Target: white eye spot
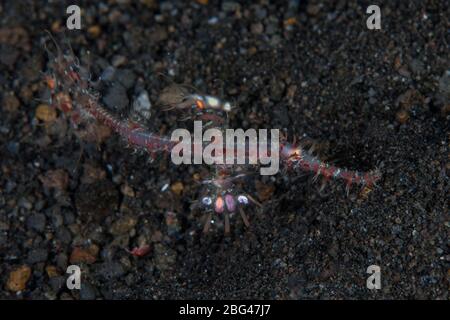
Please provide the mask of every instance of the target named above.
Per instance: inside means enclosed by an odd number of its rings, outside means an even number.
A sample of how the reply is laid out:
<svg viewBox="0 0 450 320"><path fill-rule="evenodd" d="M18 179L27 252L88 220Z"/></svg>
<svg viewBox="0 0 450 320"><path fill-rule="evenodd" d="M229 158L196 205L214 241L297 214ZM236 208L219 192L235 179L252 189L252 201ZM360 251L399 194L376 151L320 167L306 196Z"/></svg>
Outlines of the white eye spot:
<svg viewBox="0 0 450 320"><path fill-rule="evenodd" d="M238 197L238 201L239 203L247 205L249 202L248 198L247 197L243 195L239 195Z"/></svg>
<svg viewBox="0 0 450 320"><path fill-rule="evenodd" d="M206 98L206 102L209 106L213 108L217 108L219 105L219 100L217 98L209 96L204 97Z"/></svg>
<svg viewBox="0 0 450 320"><path fill-rule="evenodd" d="M202 198L202 204L206 206L210 206L212 204L212 200L211 197L206 197Z"/></svg>
<svg viewBox="0 0 450 320"><path fill-rule="evenodd" d="M223 109L227 112L231 111L231 104L228 102L227 102L223 105Z"/></svg>

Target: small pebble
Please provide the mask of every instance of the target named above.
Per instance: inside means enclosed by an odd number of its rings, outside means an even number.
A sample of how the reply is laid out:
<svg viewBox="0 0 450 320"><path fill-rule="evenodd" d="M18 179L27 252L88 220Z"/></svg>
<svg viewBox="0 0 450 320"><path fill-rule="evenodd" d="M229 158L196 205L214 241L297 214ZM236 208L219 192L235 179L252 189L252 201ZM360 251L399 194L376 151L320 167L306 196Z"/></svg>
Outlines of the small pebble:
<svg viewBox="0 0 450 320"><path fill-rule="evenodd" d="M12 94L8 94L4 95L3 100L3 107L6 112L11 113L16 112L20 105L20 104L19 100L18 100L14 94L15 93L10 93Z"/></svg>
<svg viewBox="0 0 450 320"><path fill-rule="evenodd" d="M86 248L75 247L72 252L70 258L70 263L73 264L85 263L90 264L94 263L96 261L99 250L98 245L97 247L94 243L92 245Z"/></svg>
<svg viewBox="0 0 450 320"><path fill-rule="evenodd" d="M402 124L406 123L408 121L409 117L409 113L405 110L401 110L397 112L396 117L397 121Z"/></svg>
<svg viewBox="0 0 450 320"><path fill-rule="evenodd" d="M318 5L313 4L309 4L306 9L307 13L312 16L316 16L320 11L320 6Z"/></svg>
<svg viewBox="0 0 450 320"><path fill-rule="evenodd" d="M117 236L118 235L123 235L127 233L135 226L137 222L136 218L135 218L131 216L125 216L114 222L110 229L110 233Z"/></svg>
<svg viewBox="0 0 450 320"><path fill-rule="evenodd" d="M122 66L127 63L127 58L125 56L119 55L117 55L113 57L112 61L112 65L117 68L118 67Z"/></svg>
<svg viewBox="0 0 450 320"><path fill-rule="evenodd" d="M47 267L46 265L46 272L49 278L51 278L59 276L59 274L56 267L52 265L48 265Z"/></svg>
<svg viewBox="0 0 450 320"><path fill-rule="evenodd" d="M24 265L14 270L10 273L6 284L6 288L11 291L16 292L21 291L25 289L26 285L31 276L31 269L28 265Z"/></svg>
<svg viewBox="0 0 450 320"><path fill-rule="evenodd" d="M65 190L67 187L69 183L69 176L67 172L65 170L61 169L56 169L54 170L50 170L45 173L45 175L41 175L38 177L44 187L49 188L54 188L60 190Z"/></svg>
<svg viewBox="0 0 450 320"><path fill-rule="evenodd" d="M96 297L96 295L94 287L90 284L86 282L83 282L80 289L80 299L83 300L94 300Z"/></svg>
<svg viewBox="0 0 450 320"><path fill-rule="evenodd" d="M139 95L137 99L134 101L133 105L133 109L134 111L145 119L149 119L151 115L151 104L147 91L143 90Z"/></svg>
<svg viewBox="0 0 450 320"><path fill-rule="evenodd" d="M34 249L32 250L28 253L27 262L31 264L33 264L46 261L48 257L48 252L46 248L37 248L39 249Z"/></svg>
<svg viewBox="0 0 450 320"><path fill-rule="evenodd" d="M183 191L184 187L182 182L174 182L176 183L172 184L171 188L172 192L173 192L177 195L181 195L181 194Z"/></svg>
<svg viewBox="0 0 450 320"><path fill-rule="evenodd" d="M236 2L232 1L226 1L222 3L222 10L226 12L232 12L236 11L240 9L240 4Z"/></svg>
<svg viewBox="0 0 450 320"><path fill-rule="evenodd" d="M89 35L93 38L98 38L101 33L101 30L100 26L96 25L92 26L90 26L87 31Z"/></svg>
<svg viewBox="0 0 450 320"><path fill-rule="evenodd" d="M40 213L34 213L36 214L32 214L27 220L27 227L36 231L40 232L44 231L46 224L46 217L44 214Z"/></svg>
<svg viewBox="0 0 450 320"><path fill-rule="evenodd" d="M132 187L131 187L127 184L123 184L121 187L121 191L123 195L130 197L135 197L135 192Z"/></svg>
<svg viewBox="0 0 450 320"><path fill-rule="evenodd" d="M251 25L251 32L254 34L262 34L264 31L264 27L262 23L258 22L259 23L255 23Z"/></svg>
<svg viewBox="0 0 450 320"><path fill-rule="evenodd" d="M57 115L56 112L55 108L53 108L49 106L46 104L41 104L37 107L35 115L37 119L47 123L52 122L55 120Z"/></svg>

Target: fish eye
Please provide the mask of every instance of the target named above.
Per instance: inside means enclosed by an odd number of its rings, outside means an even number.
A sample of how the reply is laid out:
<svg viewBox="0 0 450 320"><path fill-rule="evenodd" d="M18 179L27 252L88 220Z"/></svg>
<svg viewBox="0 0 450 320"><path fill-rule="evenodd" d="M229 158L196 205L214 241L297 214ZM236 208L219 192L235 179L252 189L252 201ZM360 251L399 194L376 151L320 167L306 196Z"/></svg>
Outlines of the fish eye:
<svg viewBox="0 0 450 320"><path fill-rule="evenodd" d="M203 197L201 201L202 201L202 204L206 206L210 206L212 204L212 200L211 197Z"/></svg>
<svg viewBox="0 0 450 320"><path fill-rule="evenodd" d="M224 110L228 112L231 111L232 107L231 109L231 104L229 102L225 102L223 106Z"/></svg>
<svg viewBox="0 0 450 320"><path fill-rule="evenodd" d="M247 205L249 202L248 197L247 197L243 195L239 195L237 200L239 200L237 201L241 204Z"/></svg>

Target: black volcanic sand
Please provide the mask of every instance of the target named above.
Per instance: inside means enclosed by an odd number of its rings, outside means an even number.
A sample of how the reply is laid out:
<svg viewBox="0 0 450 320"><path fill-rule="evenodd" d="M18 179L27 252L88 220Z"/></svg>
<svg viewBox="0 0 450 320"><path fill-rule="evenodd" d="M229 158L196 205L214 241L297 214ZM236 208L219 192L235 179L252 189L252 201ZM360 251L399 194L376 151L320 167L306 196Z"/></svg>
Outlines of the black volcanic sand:
<svg viewBox="0 0 450 320"><path fill-rule="evenodd" d="M264 208L247 208L252 223L249 230L234 216L231 234L227 238L217 226L207 235L202 234L202 214L189 208L201 191L198 181L209 168L200 166L173 166L167 157L150 162L148 155L129 149L121 138L107 133L100 143L78 136L87 129L72 130L63 116L36 112L46 95L42 71L46 71L47 55L42 45L48 37L44 30L65 29L65 4L46 5L44 1L11 1L1 5L0 56L1 115L0 120L0 298L5 299L225 299L259 298L270 299L408 299L448 299L449 260L448 237L449 105L450 87L448 1L417 1L379 2L382 9L382 31L367 30L367 1L338 1L331 5L305 1L287 1L284 6L261 1L252 5L226 1L184 1L180 4L125 0L95 2L81 1L83 30L65 32L76 54L85 62L88 50L93 75L113 64L117 67L116 77L99 89L106 108L117 114L133 117L133 103L145 89L152 104L152 118L144 120L149 127L167 134L176 125L174 113L159 113L156 103L160 90L172 81L191 84L201 92L222 96L240 106L230 120L232 127L287 129L288 136L307 137L319 145L319 155L337 165L363 171L378 167L384 175L377 189L360 193L354 188L347 197L343 183L334 181L322 192L309 175L289 173L271 177L251 176L242 188L261 200ZM67 265L79 264L82 271L82 291L66 289ZM366 289L367 266L381 266L382 290ZM132 256L128 250L148 243L151 251L143 257Z"/></svg>

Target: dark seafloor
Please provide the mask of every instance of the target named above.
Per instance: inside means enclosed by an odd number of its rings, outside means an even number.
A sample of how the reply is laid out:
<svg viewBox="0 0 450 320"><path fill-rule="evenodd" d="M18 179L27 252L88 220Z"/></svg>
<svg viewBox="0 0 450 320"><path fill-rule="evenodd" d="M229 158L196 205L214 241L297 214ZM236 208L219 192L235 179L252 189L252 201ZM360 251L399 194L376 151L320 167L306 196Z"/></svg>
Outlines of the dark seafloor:
<svg viewBox="0 0 450 320"><path fill-rule="evenodd" d="M448 1L291 1L281 2L187 1L173 2L114 0L108 1L1 1L0 8L0 299L9 299L325 299L449 299L449 218L448 203L450 79ZM310 177L288 173L264 178L257 176L249 179L246 189L263 202L263 209L247 208L252 223L249 230L236 218L227 238L219 228L207 235L201 234L201 214L190 209L190 203L198 197L199 187L195 179L203 168L192 166L174 167L166 157L149 163L147 154L133 152L120 138L103 129L101 143L77 138L63 117L40 100L46 91L43 76L48 58L43 46L47 31L65 30L66 6L75 3L82 7L82 30L65 32L76 54L85 58L89 50L93 72L114 64L118 72L102 92L102 101L111 112L128 116L133 112L133 105L149 107L144 93L150 96L152 117L147 124L164 133L173 123L173 115L158 114L155 103L162 88L170 81L190 83L202 91L234 101L240 108L231 119L232 127L288 128L289 137L305 135L320 143L322 156L336 164L359 170L369 170L378 166L384 175L377 188L362 194L354 189L348 197L341 182L332 183L322 194ZM74 263L82 267L82 290L69 290L66 286L66 267ZM382 30L367 30L365 9L371 4L380 5ZM367 269L369 265L381 266L381 290L366 289ZM143 257L133 256L128 250L148 244L151 251Z"/></svg>

